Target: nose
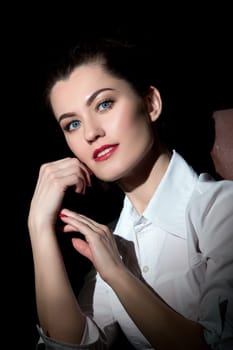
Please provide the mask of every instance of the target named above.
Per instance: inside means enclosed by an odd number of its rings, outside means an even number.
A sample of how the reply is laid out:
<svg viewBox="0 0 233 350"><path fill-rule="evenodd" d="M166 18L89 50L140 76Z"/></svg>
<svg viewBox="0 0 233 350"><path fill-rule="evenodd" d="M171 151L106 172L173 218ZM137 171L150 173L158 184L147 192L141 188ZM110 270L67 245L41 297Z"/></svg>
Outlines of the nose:
<svg viewBox="0 0 233 350"><path fill-rule="evenodd" d="M89 143L91 143L96 140L100 137L103 137L105 134L105 132L102 126L96 121L90 120L86 120L84 124L83 131L84 129L84 139Z"/></svg>

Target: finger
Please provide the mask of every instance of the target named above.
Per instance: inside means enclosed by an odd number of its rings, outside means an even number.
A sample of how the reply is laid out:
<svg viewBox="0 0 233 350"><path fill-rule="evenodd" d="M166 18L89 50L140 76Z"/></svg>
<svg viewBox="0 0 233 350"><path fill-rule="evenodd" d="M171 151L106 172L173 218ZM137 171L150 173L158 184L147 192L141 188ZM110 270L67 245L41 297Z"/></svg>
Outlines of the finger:
<svg viewBox="0 0 233 350"><path fill-rule="evenodd" d="M48 179L45 179L45 184L47 181L47 183L55 186L56 184L60 187L65 190L69 187L73 187L75 192L85 194L85 192L87 184L85 176L79 170L79 174L78 172L70 171L70 169L66 169L60 170L60 169L50 174Z"/></svg>
<svg viewBox="0 0 233 350"><path fill-rule="evenodd" d="M93 262L93 260L90 248L89 249L89 244L83 240L79 238L72 238L72 244L75 249L81 254L87 258L91 261Z"/></svg>
<svg viewBox="0 0 233 350"><path fill-rule="evenodd" d="M62 232L67 233L75 232L79 232L76 227L71 226L73 225L66 224L64 225L60 227L59 227Z"/></svg>
<svg viewBox="0 0 233 350"><path fill-rule="evenodd" d="M80 162L80 166L82 169L84 173L87 185L90 187L92 186L91 177L92 173L93 174L91 170L84 164Z"/></svg>
<svg viewBox="0 0 233 350"><path fill-rule="evenodd" d="M98 230L102 230L106 233L109 229L106 225L103 225L97 222L82 214L78 214L78 213L71 211L67 209L63 209L61 212L61 214L64 214L68 216L69 217L76 219L81 222L88 225L90 228Z"/></svg>
<svg viewBox="0 0 233 350"><path fill-rule="evenodd" d="M87 227L93 231L100 234L106 232L100 227L100 225L94 221L90 220L89 220L85 217L82 216L82 215L75 213L72 212L72 214L65 217L65 218L64 222L68 223L71 225L72 225L77 228L78 227ZM64 211L65 213L65 210ZM80 226L81 225L83 226Z"/></svg>
<svg viewBox="0 0 233 350"><path fill-rule="evenodd" d="M78 219L78 213L75 218L67 216L64 217L64 214L60 214L61 221L62 220L65 224L63 230L63 232L78 232L82 234L87 242L91 244L101 235L101 237L104 233L104 231L87 222L80 221L79 217ZM65 210L61 212L63 213Z"/></svg>
<svg viewBox="0 0 233 350"><path fill-rule="evenodd" d="M44 166L48 165L50 166L54 166L54 167L62 169L68 167L70 165L77 165L78 163L79 167L82 163L75 157L67 157L51 162L50 162L46 164L45 162Z"/></svg>
<svg viewBox="0 0 233 350"><path fill-rule="evenodd" d="M41 166L40 173L42 175L48 173L48 174L53 173L57 174L58 177L60 173L65 175L69 173L70 172L71 173L78 174L79 177L82 177L87 186L91 186L90 170L81 162L76 158L75 158L68 157L63 159L48 163L46 163Z"/></svg>
<svg viewBox="0 0 233 350"><path fill-rule="evenodd" d="M65 224L72 226L76 231L78 231L84 235L93 233L94 232L100 234L104 231L99 228L99 227L86 220L85 220L78 214L74 215L76 216L65 216L65 217L61 215L61 218Z"/></svg>
<svg viewBox="0 0 233 350"><path fill-rule="evenodd" d="M74 189L75 193L79 193L84 195L86 191L86 185L87 187L86 179L85 179L82 177L78 177L77 183L75 184L74 185Z"/></svg>

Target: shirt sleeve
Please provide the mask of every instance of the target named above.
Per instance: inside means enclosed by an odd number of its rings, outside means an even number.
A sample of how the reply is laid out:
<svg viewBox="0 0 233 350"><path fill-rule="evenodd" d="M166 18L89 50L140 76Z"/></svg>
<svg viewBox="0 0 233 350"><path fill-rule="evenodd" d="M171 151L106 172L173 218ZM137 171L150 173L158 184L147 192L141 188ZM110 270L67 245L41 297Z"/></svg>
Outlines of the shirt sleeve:
<svg viewBox="0 0 233 350"><path fill-rule="evenodd" d="M200 287L201 291L198 320L204 328L204 336L207 343L211 349L220 350L228 350L233 349L233 181L221 181L204 193L200 194L197 199L195 209L192 214L192 220L194 227L194 231L198 238L196 241L196 251L201 253L206 265L205 275Z"/></svg>
<svg viewBox="0 0 233 350"><path fill-rule="evenodd" d="M42 329L38 325L37 327L40 337L35 350L66 350L77 349L104 350L108 348L103 333L98 330L98 328L92 320L87 316L86 323L84 333L80 344L71 344L56 340L52 338L45 335Z"/></svg>

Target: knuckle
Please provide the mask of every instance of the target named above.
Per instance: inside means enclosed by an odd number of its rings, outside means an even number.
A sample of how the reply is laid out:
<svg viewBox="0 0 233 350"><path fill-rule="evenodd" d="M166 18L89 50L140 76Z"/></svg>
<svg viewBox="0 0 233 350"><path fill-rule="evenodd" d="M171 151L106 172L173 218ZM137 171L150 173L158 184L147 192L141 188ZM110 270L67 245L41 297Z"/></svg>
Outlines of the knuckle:
<svg viewBox="0 0 233 350"><path fill-rule="evenodd" d="M45 172L48 168L49 167L49 163L45 163L41 165L40 168L40 173L45 173Z"/></svg>

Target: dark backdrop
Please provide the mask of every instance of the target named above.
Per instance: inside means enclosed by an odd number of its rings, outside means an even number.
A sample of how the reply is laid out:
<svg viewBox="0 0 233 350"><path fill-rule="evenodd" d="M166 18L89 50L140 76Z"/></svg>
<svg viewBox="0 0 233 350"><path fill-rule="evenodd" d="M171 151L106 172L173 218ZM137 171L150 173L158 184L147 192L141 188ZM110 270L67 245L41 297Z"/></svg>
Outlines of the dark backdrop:
<svg viewBox="0 0 233 350"><path fill-rule="evenodd" d="M161 14L157 9L149 10L135 15L134 9L125 13L124 6L120 9L119 13L113 20L112 13L116 10L106 7L96 15L90 4L90 8L84 12L69 8L69 14L60 12L59 16L52 11L48 16L45 8L41 7L38 13L36 6L27 16L21 7L21 14L14 8L14 19L7 11L7 26L2 31L4 43L2 70L2 75L6 74L6 81L3 85L2 114L2 171L4 176L2 191L5 195L2 203L7 214L2 218L4 230L3 235L8 239L2 243L4 281L2 287L5 293L3 299L5 309L4 322L10 343L15 350L17 344L24 349L33 349L37 338L35 325L37 321L34 294L33 267L30 244L26 224L29 205L36 181L40 163L60 158L69 153L55 121L43 105L43 84L45 70L53 52L64 49L82 31L107 32L124 31L140 40L146 33L147 43L154 48L154 54L160 56L169 98L174 145L191 161L198 170L205 170L211 168L211 164L202 159L209 151L213 137L210 119L213 110L233 107L232 80L232 29L227 8L213 14L209 11L204 12L201 7L194 12L184 8L185 16L168 8ZM118 213L122 199L117 190L113 189L109 192L104 192L97 181L94 189L88 193L88 200L83 199L77 210L83 210L99 221L107 222ZM69 241L61 238L61 243L67 256L67 265L74 288L79 289L83 276L90 266L70 248ZM72 194L67 199L72 206L77 207ZM76 269L81 266L83 273Z"/></svg>

